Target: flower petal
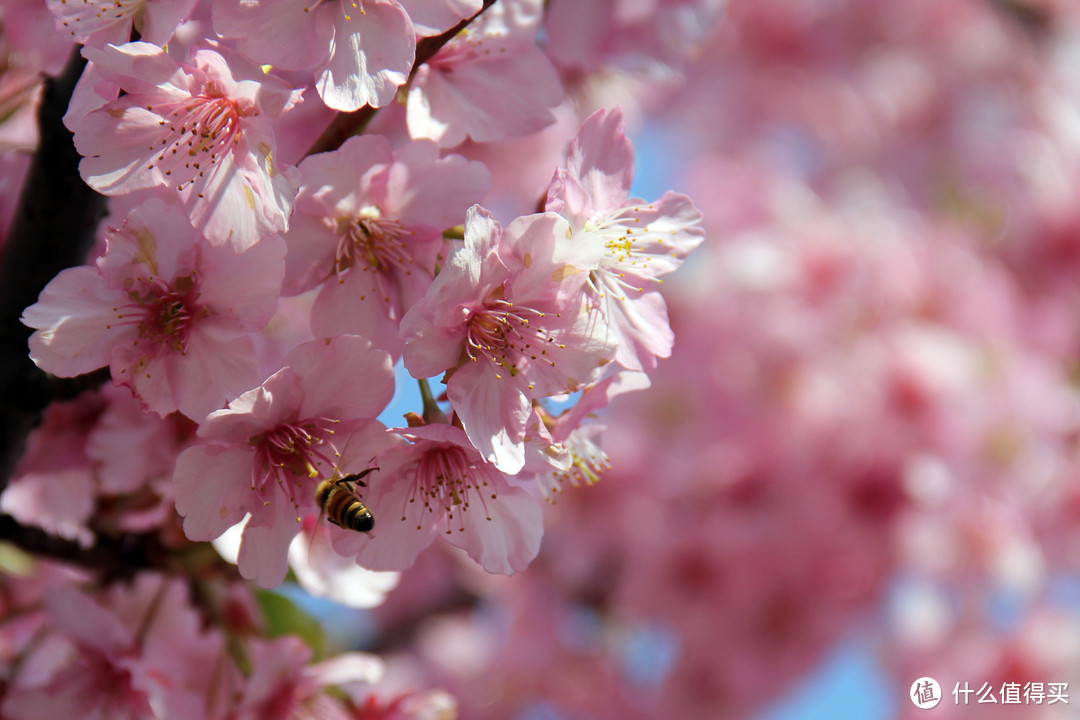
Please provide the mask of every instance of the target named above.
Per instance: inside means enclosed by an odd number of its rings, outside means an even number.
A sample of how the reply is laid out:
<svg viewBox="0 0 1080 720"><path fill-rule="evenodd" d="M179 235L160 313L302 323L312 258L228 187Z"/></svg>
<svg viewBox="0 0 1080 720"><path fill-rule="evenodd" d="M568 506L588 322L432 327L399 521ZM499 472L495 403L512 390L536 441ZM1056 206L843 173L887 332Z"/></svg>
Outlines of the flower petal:
<svg viewBox="0 0 1080 720"><path fill-rule="evenodd" d="M329 107L342 111L354 111L365 105L381 107L394 98L398 88L407 80L415 55L415 42L412 24L407 13L395 0L365 0L363 12L354 12L350 15L321 14L318 21L334 23L334 35L329 59L318 78L316 85L320 95Z"/></svg>

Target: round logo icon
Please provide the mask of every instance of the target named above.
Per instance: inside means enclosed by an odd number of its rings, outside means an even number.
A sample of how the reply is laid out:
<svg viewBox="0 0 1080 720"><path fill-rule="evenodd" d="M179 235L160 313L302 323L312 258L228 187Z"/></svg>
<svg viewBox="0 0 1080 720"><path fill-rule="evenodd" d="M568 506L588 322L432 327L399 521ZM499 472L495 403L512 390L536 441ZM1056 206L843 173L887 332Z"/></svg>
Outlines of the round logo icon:
<svg viewBox="0 0 1080 720"><path fill-rule="evenodd" d="M910 688L909 696L915 706L921 709L930 709L938 705L941 699L941 689L939 683L931 677L921 677L913 682Z"/></svg>

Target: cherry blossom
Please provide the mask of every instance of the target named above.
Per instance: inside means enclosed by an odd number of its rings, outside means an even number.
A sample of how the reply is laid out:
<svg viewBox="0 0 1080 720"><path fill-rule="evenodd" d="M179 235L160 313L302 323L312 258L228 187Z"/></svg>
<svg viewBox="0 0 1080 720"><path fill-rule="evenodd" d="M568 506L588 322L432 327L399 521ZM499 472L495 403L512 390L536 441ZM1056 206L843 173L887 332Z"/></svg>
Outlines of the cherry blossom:
<svg viewBox="0 0 1080 720"><path fill-rule="evenodd" d="M443 147L455 147L469 138L477 142L488 142L527 135L538 131L556 121L552 111L563 99L560 82L553 66L535 43L539 4L531 0L498 3L418 70L410 85L407 106L407 123L411 137L433 139Z"/></svg>
<svg viewBox="0 0 1080 720"><path fill-rule="evenodd" d="M380 107L388 103L408 77L415 55L415 32L408 13L396 0L336 0L312 3L307 0L214 0L214 27L223 38L237 38L240 50L257 61L289 70L315 69L318 93L329 107L342 111L354 111L365 105ZM450 11L446 0L430 3L433 19Z"/></svg>
<svg viewBox="0 0 1080 720"><path fill-rule="evenodd" d="M674 339L668 321L663 297L656 288L661 276L676 269L688 253L700 244L705 234L700 227L701 215L687 196L669 192L654 204L628 198L634 170L632 146L624 134L622 112L601 110L590 117L571 145L565 170L559 169L549 188L547 208L568 218L577 242L603 245L603 255L595 267L590 267L589 290L601 305L618 341L617 363L630 370L652 370L658 357L669 357Z"/></svg>
<svg viewBox="0 0 1080 720"><path fill-rule="evenodd" d="M533 399L571 392L597 379L615 350L606 327L596 312L591 312L580 291L586 281L586 273L571 263L559 240L568 237L567 221L551 213L517 218L505 231L482 207L469 210L464 243L449 259L424 298L403 318L401 330L405 343L404 364L414 377L425 378L447 370L447 394L470 439L483 456L504 472L515 473L524 466L525 431Z"/></svg>
<svg viewBox="0 0 1080 720"><path fill-rule="evenodd" d="M330 543L331 524L326 521L325 514L304 517L302 530L293 539L288 548L288 562L299 586L313 596L328 598L338 604L352 608L370 608L383 604L388 593L396 587L400 578L400 573L373 571L357 565L353 557L338 554ZM228 562L236 565L246 520L230 528L212 542L214 549Z"/></svg>
<svg viewBox="0 0 1080 720"><path fill-rule="evenodd" d="M194 225L216 244L229 243L241 251L270 235L286 231L295 193L294 170L277 164L273 122L299 100L299 92L247 61L222 49L195 49L188 63L177 62L158 46L140 42L83 49L100 80L79 85L65 122L75 135L76 149L84 156L79 169L86 183L106 196L161 186L177 193Z"/></svg>
<svg viewBox="0 0 1080 720"><path fill-rule="evenodd" d="M264 718L294 718L298 720L348 720L353 717L344 703L337 697L325 691L332 686L369 685L377 681L382 675L383 665L377 658L359 653L346 653L316 664L309 664L312 652L298 637L286 636L271 642L258 642L253 645L253 671L247 681L234 715L237 720L260 720Z"/></svg>
<svg viewBox="0 0 1080 720"><path fill-rule="evenodd" d="M443 251L443 231L463 222L466 209L480 198L491 181L484 166L452 154L440 159L437 146L429 141L414 141L392 152L386 140L378 136L350 138L339 150L309 157L299 165L302 181L291 231L285 237L288 248L286 292L303 292L319 284L323 284L310 316L315 335L361 334L397 358L402 350L397 328L404 313L423 296L432 280L438 255Z"/></svg>
<svg viewBox="0 0 1080 720"><path fill-rule="evenodd" d="M716 28L725 5L722 0L603 0L587 3L577 3L572 0L551 0L545 15L545 27L552 39L546 49L556 62L579 73L585 71L602 72L607 64L636 70L648 68L658 73L670 72L669 66L677 68L694 59Z"/></svg>
<svg viewBox="0 0 1080 720"><path fill-rule="evenodd" d="M289 564L296 576L299 584L314 596L325 597L345 606L359 608L370 608L383 604L387 595L398 584L400 573L374 571L357 564L354 557L343 555L334 550L331 540L332 529L325 519L309 518L305 519L303 532L295 537L289 549Z"/></svg>
<svg viewBox="0 0 1080 720"><path fill-rule="evenodd" d="M534 402L534 422L537 428L531 432L530 455L526 458L525 475L534 475L537 488L547 498L562 490L564 485L588 486L598 482L602 474L612 467L610 459L599 443L604 426L586 421L608 405L614 397L626 392L647 389L651 383L644 373L622 372L586 389L572 406L555 416L542 402Z"/></svg>
<svg viewBox="0 0 1080 720"><path fill-rule="evenodd" d="M334 547L341 555L354 555L362 566L384 570L403 569L413 564L417 555L439 536L465 551L488 572L506 574L523 571L539 550L542 528L539 504L528 492L509 483L506 477L477 453L462 430L448 425L437 424L397 431L412 444L391 447L377 457L378 472L372 474L364 501L381 522L371 538L358 538L355 533L334 533Z"/></svg>
<svg viewBox="0 0 1080 720"><path fill-rule="evenodd" d="M121 44L128 41L133 27L139 34L141 40L163 47L171 38L176 27L189 16L198 0L69 0L46 0L47 6L56 18L58 28L70 34L77 43L99 46L107 44Z"/></svg>
<svg viewBox="0 0 1080 720"><path fill-rule="evenodd" d="M28 439L27 449L17 468L13 479L0 495L0 510L28 524L46 529L58 536L89 544L94 536L87 524L93 513L100 489L93 462L88 453L88 439L106 409L106 402L99 394L89 393L69 402L51 404L45 414L42 424ZM64 503L55 502L56 497L64 497Z"/></svg>
<svg viewBox="0 0 1080 720"><path fill-rule="evenodd" d="M29 720L63 717L185 718L210 716L211 687L216 683L223 690L235 679L222 666L224 647L220 635L202 632L199 617L189 603L185 589L179 581L152 575L141 575L131 588L116 585L97 599L70 585L55 589L45 600L51 628L60 642L40 646L39 653L54 654L52 670L46 677L18 683L9 688L3 703L5 717Z"/></svg>
<svg viewBox="0 0 1080 720"><path fill-rule="evenodd" d="M109 365L115 382L129 386L148 410L163 415L177 409L194 419L220 407L259 379L249 333L259 330L272 315L284 267L284 245L280 238L270 238L239 254L227 246L213 247L188 221L182 211L155 199L134 209L121 226L108 233L108 250L95 266L66 269L47 286L37 303L24 311L23 322L38 331L31 337L31 355L41 368L60 376L75 376Z"/></svg>
<svg viewBox="0 0 1080 720"><path fill-rule="evenodd" d="M345 335L328 342L317 341L299 346L286 360L287 365L256 388L243 393L226 408L210 414L200 426L197 436L204 441L184 451L178 458L174 475L177 511L185 517L184 531L192 540L212 540L250 514L237 558L241 574L265 587L274 587L286 577L288 546L302 526L303 516L318 513L314 495L318 480L361 470L345 464L346 454L371 458L383 445L384 427L374 419L394 394L390 357L360 337Z"/></svg>

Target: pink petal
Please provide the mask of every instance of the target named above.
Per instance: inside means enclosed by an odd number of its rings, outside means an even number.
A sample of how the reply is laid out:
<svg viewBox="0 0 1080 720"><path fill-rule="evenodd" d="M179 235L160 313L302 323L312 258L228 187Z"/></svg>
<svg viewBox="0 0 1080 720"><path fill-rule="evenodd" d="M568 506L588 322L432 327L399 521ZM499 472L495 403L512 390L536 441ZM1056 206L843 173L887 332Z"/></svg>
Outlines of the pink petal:
<svg viewBox="0 0 1080 720"><path fill-rule="evenodd" d="M329 60L317 79L316 85L320 95L329 107L342 111L354 111L365 105L380 107L393 100L399 86L404 84L412 67L415 54L415 36L408 14L395 0L365 0L363 12L354 12L349 15L320 15L319 22L334 22L334 39Z"/></svg>
<svg viewBox="0 0 1080 720"><path fill-rule="evenodd" d="M548 188L545 210L559 214L568 219L574 229L580 231L593 216L593 202L592 198L580 182L577 177L564 168L558 168Z"/></svg>
<svg viewBox="0 0 1080 720"><path fill-rule="evenodd" d="M334 533L334 546L342 554L355 554L356 563L373 570L401 570L411 566L421 551L430 545L437 533L434 522L418 528L414 520L406 520L404 511L413 493L413 476L400 474L399 468L413 458L416 450L411 446L402 446L388 451L379 457L380 473L373 475L363 499L377 521L375 529L362 538L356 533Z"/></svg>
<svg viewBox="0 0 1080 720"><path fill-rule="evenodd" d="M344 335L335 338L328 344L320 340L300 346L289 355L287 362L301 379L304 390L304 397L300 412L300 417L317 417L322 416L339 419L375 418L389 402L394 392L394 378L391 360L388 354L372 347L370 341L357 336Z"/></svg>
<svg viewBox="0 0 1080 720"><path fill-rule="evenodd" d="M455 326L448 329L434 326L428 323L419 311L423 308L418 305L403 318L401 325L401 335L404 340L403 358L405 366L413 377L419 379L432 377L445 371L456 365L461 356L465 333L462 327ZM467 317L463 311L461 321Z"/></svg>
<svg viewBox="0 0 1080 720"><path fill-rule="evenodd" d="M504 261L514 273L510 283L510 295L516 303L548 309L560 304L563 298L577 296L588 277L589 265L575 266L566 262L571 252L576 254L573 260L587 263L598 258L588 258L581 251L589 246L579 242L567 242L571 233L567 219L553 213L545 213L518 217L506 229L506 239L513 251L511 260L510 253L503 252Z"/></svg>
<svg viewBox="0 0 1080 720"><path fill-rule="evenodd" d="M371 608L382 604L387 593L398 584L399 577L398 573L376 572L358 566L352 556L344 557L335 551L330 541L331 530L336 530L325 520L317 530L313 540L307 532L295 537L289 548L289 562L301 586L313 595L327 597L343 605L356 608Z"/></svg>
<svg viewBox="0 0 1080 720"><path fill-rule="evenodd" d="M196 269L196 243L200 239L181 209L155 197L135 207L127 216L119 229L108 234L106 255L97 262L102 272L119 285L119 277L145 277L147 269L153 275L167 281L189 275Z"/></svg>
<svg viewBox="0 0 1080 720"><path fill-rule="evenodd" d="M397 335L397 323L390 318L389 305L384 298L384 293L372 287L372 281L377 279L374 272L362 272L355 268L339 279L334 276L327 280L318 295L312 309L311 326L316 337L331 337L343 334L359 335L372 340L374 345L390 352L391 348L386 347L387 334L394 341L393 345L400 345ZM389 333L383 328L389 325Z"/></svg>
<svg viewBox="0 0 1080 720"><path fill-rule="evenodd" d="M300 70L310 68L326 59L331 43L330 33L318 33L315 13L308 11L312 4L309 0L262 0L258 2L247 0L217 0L213 7L213 25L216 32L224 38L237 38L239 50L254 60L287 70ZM327 12L320 7L316 13Z"/></svg>
<svg viewBox="0 0 1080 720"><path fill-rule="evenodd" d="M229 244L237 251L244 251L266 236L286 231L296 189L293 181L295 174L294 170L268 172L265 168L246 171L238 167L233 155L227 155L220 159L202 181L186 187L181 195L190 214L192 224L201 231L216 245ZM236 155L243 154L244 150L238 149Z"/></svg>
<svg viewBox="0 0 1080 720"><path fill-rule="evenodd" d="M522 489L509 486L499 473L490 472L488 485L496 497L474 500L469 511L461 514L465 523L464 532L452 532L445 536L450 543L463 549L489 573L509 575L524 570L538 553L543 532L542 515L538 501Z"/></svg>
<svg viewBox="0 0 1080 720"><path fill-rule="evenodd" d="M275 312L284 270L286 250L283 238L271 235L239 254L229 247L202 248L201 279L199 303L213 309L214 314L235 320L247 330L260 330Z"/></svg>
<svg viewBox="0 0 1080 720"><path fill-rule="evenodd" d="M202 422L198 431L198 437L246 445L251 437L275 426L298 413L304 396L300 379L292 368L284 367L263 382L261 386L247 391L229 403L228 409L215 411Z"/></svg>
<svg viewBox="0 0 1080 720"><path fill-rule="evenodd" d="M383 206L386 193L385 167L395 160L387 139L378 135L352 136L337 150L306 157L299 166L303 187L302 198L298 198L298 210L320 217L327 215L352 217L371 204Z"/></svg>
<svg viewBox="0 0 1080 720"><path fill-rule="evenodd" d="M648 275L654 277L671 272L678 268L687 255L702 243L705 233L701 225L702 215L689 197L669 191L659 200L653 203L637 202L634 213L635 223L636 250L648 256Z"/></svg>
<svg viewBox="0 0 1080 720"><path fill-rule="evenodd" d="M237 561L238 568L242 576L264 588L274 588L283 581L288 571L288 547L301 528L294 510L280 494L275 494L269 505L255 511L245 527Z"/></svg>
<svg viewBox="0 0 1080 720"><path fill-rule="evenodd" d="M284 236L287 247L287 252L285 257L286 267L282 293L287 296L298 295L314 288L327 279L333 270L338 237L320 218L302 212L298 204L297 211L291 218L289 232ZM298 197L298 203L303 196Z"/></svg>
<svg viewBox="0 0 1080 720"><path fill-rule="evenodd" d="M142 19L142 24L139 30L141 38L147 42L164 47L171 39L176 29L182 22L190 17L198 0L148 0Z"/></svg>
<svg viewBox="0 0 1080 720"><path fill-rule="evenodd" d="M531 402L523 391L526 380L512 379L508 373L499 378L490 368L487 362L467 363L450 377L447 387L448 398L461 419L470 440L483 457L493 463L504 473L515 474L523 468L525 460L524 437L526 423L531 413Z"/></svg>
<svg viewBox="0 0 1080 720"><path fill-rule="evenodd" d="M37 303L25 309L22 318L24 324L37 330L29 340L31 358L39 367L58 376L71 377L92 371L108 364L109 349L118 337L128 333L129 329L118 325L114 308L124 300L121 294L109 288L97 270L88 266L63 270L44 289Z"/></svg>
<svg viewBox="0 0 1080 720"><path fill-rule="evenodd" d="M407 226L424 225L440 231L461 223L464 209L481 200L491 185L491 175L483 163L467 160L455 154L440 159L438 145L428 140L416 140L397 149L394 154L394 162L389 171L386 214L399 220Z"/></svg>
<svg viewBox="0 0 1080 720"><path fill-rule="evenodd" d="M167 359L168 374L176 409L191 419L200 420L212 412L223 408L228 402L256 384L260 379L252 338L237 334L235 326L208 319L198 325L190 334L186 354L182 355L171 354ZM136 386L141 398L147 390L145 382L137 381ZM163 414L158 408L150 407L156 412Z"/></svg>
<svg viewBox="0 0 1080 720"><path fill-rule="evenodd" d="M88 185L106 195L124 194L165 184L165 177L159 166L151 162L155 156L154 148L159 141L161 133L160 117L144 107L133 105L129 95L90 113L82 119L75 134L76 150L84 156L79 165L80 173Z"/></svg>
<svg viewBox="0 0 1080 720"><path fill-rule="evenodd" d="M407 123L411 137L430 137L444 147L455 147L468 137L477 142L487 142L534 133L554 123L555 118L551 111L564 98L556 70L541 50L534 45L518 43L506 48L505 52L476 53L475 59L454 65L452 70L443 70L431 65L422 66L412 81L407 107Z"/></svg>
<svg viewBox="0 0 1080 720"><path fill-rule="evenodd" d="M638 297L628 297L624 300L619 301L609 289L605 309L619 348L615 360L624 367L636 371L651 371L656 367L656 357L669 358L674 342L674 334L671 329L663 296L658 292L647 292Z"/></svg>
<svg viewBox="0 0 1080 720"><path fill-rule="evenodd" d="M578 135L571 144L568 154L566 167L570 174L576 177L592 200L594 214L602 214L625 205L634 177L634 154L632 145L626 136L624 118L620 107L612 110L602 109L592 114L584 123Z"/></svg>
<svg viewBox="0 0 1080 720"><path fill-rule="evenodd" d="M88 520L93 516L99 494L91 468L87 465L44 472L28 472L21 475L7 486L0 498L0 509L23 523L41 528L52 534L88 545L93 541L93 535L87 527ZM57 502L57 498L63 498L64 502Z"/></svg>
<svg viewBox="0 0 1080 720"><path fill-rule="evenodd" d="M135 95L167 96L178 99L189 94L190 79L178 63L159 46L143 42L134 42L121 45L110 45L100 48L85 47L82 54L85 58L99 67L103 73L122 77L126 91ZM68 124L73 133L76 128Z"/></svg>
<svg viewBox="0 0 1080 720"><path fill-rule="evenodd" d="M198 445L186 450L178 457L173 476L177 512L184 517L184 531L189 539L200 541L212 540L243 519L256 499L250 488L253 459L252 451L241 447L225 447L210 445Z"/></svg>

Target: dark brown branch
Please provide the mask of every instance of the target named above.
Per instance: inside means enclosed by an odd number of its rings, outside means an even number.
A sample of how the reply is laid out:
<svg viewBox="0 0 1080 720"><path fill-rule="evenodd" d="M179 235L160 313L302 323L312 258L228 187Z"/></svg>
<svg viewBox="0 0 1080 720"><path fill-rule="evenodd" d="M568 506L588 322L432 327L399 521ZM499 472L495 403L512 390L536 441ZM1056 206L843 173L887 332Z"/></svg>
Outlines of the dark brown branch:
<svg viewBox="0 0 1080 720"><path fill-rule="evenodd" d="M312 155L337 149L350 137L369 122L377 110L368 104L355 111L339 113L329 126L305 154ZM482 8L476 13L440 35L422 39L417 43L415 60L409 76L410 81L421 66L437 54L439 50L496 2L496 0L484 0Z"/></svg>
<svg viewBox="0 0 1080 720"><path fill-rule="evenodd" d="M9 515L0 514L0 540L8 542L36 556L44 556L89 569L101 571L108 580L129 577L139 571L150 568L163 569L169 562L169 556L156 537L151 535L128 535L120 539L101 537L91 546L85 547L76 542L53 535L39 528L23 525Z"/></svg>
<svg viewBox="0 0 1080 720"><path fill-rule="evenodd" d="M46 557L95 572L103 583L129 578L146 569L182 576L214 577L233 581L237 576L236 566L223 559L209 543L179 541L178 545L167 544L162 540L170 532L141 534L127 533L117 536L98 532L93 545L87 546L52 534L40 528L23 524L11 516L0 513L0 542L8 543L38 557Z"/></svg>
<svg viewBox="0 0 1080 720"><path fill-rule="evenodd" d="M1015 22L1035 38L1045 38L1046 33L1051 30L1054 24L1055 18L1052 12L1018 0L988 0L989 4L999 11L1011 21Z"/></svg>
<svg viewBox="0 0 1080 720"><path fill-rule="evenodd" d="M61 270L82 263L94 240L95 230L105 211L105 198L86 186L78 172L79 155L75 151L71 134L61 122L85 62L76 49L60 77L46 79L39 112L40 143L32 161L9 233L0 250L0 491L4 488L24 447L28 432L39 423L42 409L57 396L57 383L33 364L28 355L27 341L32 331L19 322L23 309L36 301L42 289Z"/></svg>

